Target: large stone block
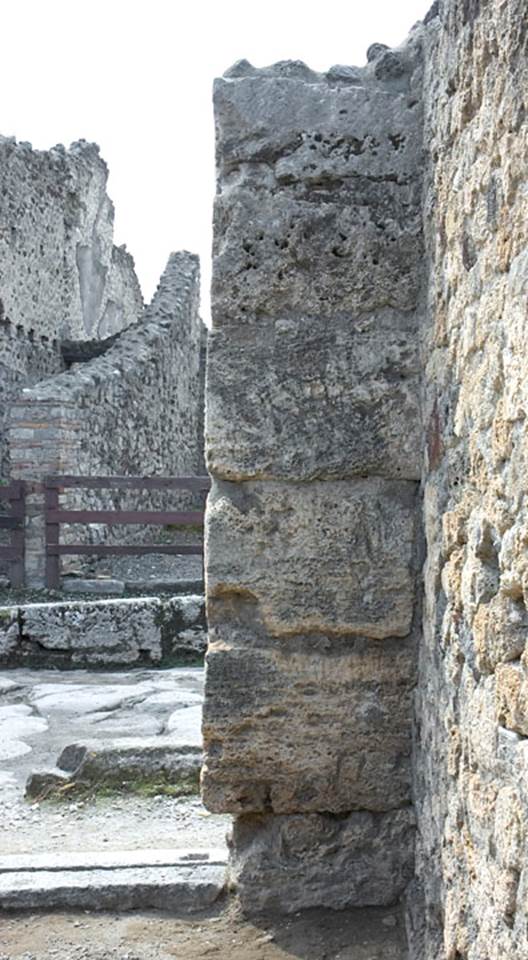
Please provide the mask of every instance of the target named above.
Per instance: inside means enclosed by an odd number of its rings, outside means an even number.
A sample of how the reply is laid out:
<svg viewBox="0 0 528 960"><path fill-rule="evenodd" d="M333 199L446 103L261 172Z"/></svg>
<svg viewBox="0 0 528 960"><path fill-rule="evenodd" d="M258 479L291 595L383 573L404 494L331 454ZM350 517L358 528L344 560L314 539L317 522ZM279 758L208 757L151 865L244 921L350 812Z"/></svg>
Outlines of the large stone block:
<svg viewBox="0 0 528 960"><path fill-rule="evenodd" d="M368 180L361 189L355 183L338 197L333 190L328 196L317 198L293 195L288 187L272 193L239 186L219 196L215 204L215 263L213 279L213 310L215 327L257 322L264 316L291 315L330 317L335 313L359 316L369 311L390 308L409 312L416 308L420 277L418 268L422 252L420 219L416 185L374 184Z"/></svg>
<svg viewBox="0 0 528 960"><path fill-rule="evenodd" d="M227 479L274 478L304 479L372 474L395 478L416 479L420 478L422 441L419 402L419 366L416 319L411 315L388 310L355 319L343 314L331 324L317 317L262 318L256 328L247 326L214 332L209 339L207 433L208 467L215 476ZM243 416L236 415L243 396Z"/></svg>
<svg viewBox="0 0 528 960"><path fill-rule="evenodd" d="M323 906L338 909L354 906L396 904L413 874L414 817L410 807L382 815L358 812L343 818L322 814L276 817L242 817L234 823L231 875L244 908L252 912L268 911L290 913L306 908Z"/></svg>
<svg viewBox="0 0 528 960"><path fill-rule="evenodd" d="M263 75L260 70L256 75L236 78L221 78L215 81L214 101L217 124L217 155L221 173L227 181L234 168L246 163L264 163L278 169L279 180L289 177L322 180L333 174L334 178L365 176L372 179L405 180L417 167L422 151L420 122L421 105L402 94L388 96L386 90L365 84L360 86L332 85L321 77L310 78ZM259 177L265 175L259 168Z"/></svg>
<svg viewBox="0 0 528 960"><path fill-rule="evenodd" d="M241 484L216 482L208 499L206 541L207 590L209 598L242 595L258 604L259 614L267 631L278 636L298 633L351 634L380 638L408 635L413 613L413 549L416 484L404 481L387 481L375 478L368 480L322 482L299 484L249 482Z"/></svg>
<svg viewBox="0 0 528 960"><path fill-rule="evenodd" d="M202 781L204 801L212 811L229 813L266 812L289 813L323 811L342 813L353 809L388 810L409 803L413 667L414 645L397 639L380 644L359 638L297 637L274 642L267 639L257 623L247 623L252 611L240 611L238 622L234 613L223 627L210 630L203 727L206 756Z"/></svg>

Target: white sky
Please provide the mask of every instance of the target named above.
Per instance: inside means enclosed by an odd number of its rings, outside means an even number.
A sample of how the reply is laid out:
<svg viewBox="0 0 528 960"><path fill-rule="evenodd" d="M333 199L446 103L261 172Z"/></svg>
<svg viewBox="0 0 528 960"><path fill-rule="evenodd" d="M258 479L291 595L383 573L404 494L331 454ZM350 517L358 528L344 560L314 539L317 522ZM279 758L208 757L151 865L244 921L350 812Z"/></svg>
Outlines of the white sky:
<svg viewBox="0 0 528 960"><path fill-rule="evenodd" d="M373 41L395 46L402 42L411 26L427 12L431 0L264 0L258 4L242 0L49 0L0 0L2 35L1 65L3 94L0 109L0 133L32 142L40 150L82 138L97 142L110 168L109 192L116 206L116 243L125 243L133 255L145 298L150 299L171 250L188 249L200 254L204 286L209 285L212 199L214 192L214 137L211 98L212 81L237 59L246 58L258 67L283 59L302 59L313 69L324 70L335 63L363 65L367 48ZM205 292L203 309L206 316L208 296Z"/></svg>

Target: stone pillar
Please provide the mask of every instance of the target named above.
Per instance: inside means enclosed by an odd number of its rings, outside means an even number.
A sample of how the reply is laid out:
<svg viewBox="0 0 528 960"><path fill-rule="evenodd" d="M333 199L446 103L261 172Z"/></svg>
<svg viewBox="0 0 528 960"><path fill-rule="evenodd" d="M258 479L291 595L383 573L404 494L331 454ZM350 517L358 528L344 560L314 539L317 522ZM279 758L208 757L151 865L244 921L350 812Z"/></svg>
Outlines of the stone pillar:
<svg viewBox="0 0 528 960"><path fill-rule="evenodd" d="M379 44L366 68L334 67L324 76L299 63L284 63L259 71L242 61L215 84L218 186L215 210L213 325L208 358L206 449L213 485L207 511L206 570L210 638L204 716L203 800L211 811L233 814L232 868L243 906L289 911L316 905L338 906L394 903L412 875L413 813L410 805L411 701L415 664L415 595L417 498L421 464L418 337L418 296L421 252L420 175L421 128L419 48L414 39L403 49L389 52Z"/></svg>

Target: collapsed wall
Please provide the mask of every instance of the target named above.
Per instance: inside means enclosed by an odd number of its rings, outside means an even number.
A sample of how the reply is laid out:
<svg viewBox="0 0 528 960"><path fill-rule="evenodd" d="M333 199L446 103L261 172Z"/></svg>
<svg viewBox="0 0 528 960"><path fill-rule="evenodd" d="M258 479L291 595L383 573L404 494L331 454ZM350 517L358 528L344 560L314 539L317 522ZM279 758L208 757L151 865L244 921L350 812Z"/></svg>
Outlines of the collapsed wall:
<svg viewBox="0 0 528 960"><path fill-rule="evenodd" d="M395 903L413 874L413 831L411 800L411 724L417 636L416 597L418 490L421 467L419 328L422 243L421 212L421 54L413 38L398 52L375 45L366 69L336 66L321 76L300 63L283 63L261 71L239 62L215 86L218 172L213 269L213 329L209 342L206 429L207 464L214 480L207 511L206 562L209 645L204 721L203 796L209 810L234 814L232 868L244 906L290 911L319 904L335 906Z"/></svg>
<svg viewBox="0 0 528 960"><path fill-rule="evenodd" d="M171 255L151 304L146 308L142 320L119 335L103 355L85 363L72 365L68 371L24 390L12 405L9 435L12 478L38 482L51 474L83 476L117 476L194 475L203 473L203 374L202 351L205 329L199 315L199 261L195 255L184 252ZM39 585L44 579L44 527L42 490L28 495L28 518L26 530L26 582ZM117 490L100 495L70 496L69 506L122 507L149 509L156 506L156 494L146 491L127 495ZM71 533L76 543L86 538L88 532L74 528ZM118 535L123 540L123 528Z"/></svg>
<svg viewBox="0 0 528 960"><path fill-rule="evenodd" d="M80 340L104 338L139 320L143 304L132 258L123 247L113 246L113 206L106 193L108 170L95 145L80 141L66 150L60 145L48 151L33 150L29 144L0 136L0 477L9 476L9 456L5 434L10 402L22 389L64 369L60 346L63 340Z"/></svg>
<svg viewBox="0 0 528 960"><path fill-rule="evenodd" d="M424 477L424 513L427 544L423 643L421 649L417 712L416 797L418 818L417 883L411 892L413 957L440 960L520 960L528 955L527 913L528 885L528 665L526 649L528 630L527 476L526 422L528 402L526 353L528 276L527 186L528 134L526 116L528 90L528 32L524 0L488 4L472 0L450 0L440 4L439 15L428 30L424 94L426 121L424 140L428 150L424 221L429 266L427 323L424 329L424 391L428 446Z"/></svg>

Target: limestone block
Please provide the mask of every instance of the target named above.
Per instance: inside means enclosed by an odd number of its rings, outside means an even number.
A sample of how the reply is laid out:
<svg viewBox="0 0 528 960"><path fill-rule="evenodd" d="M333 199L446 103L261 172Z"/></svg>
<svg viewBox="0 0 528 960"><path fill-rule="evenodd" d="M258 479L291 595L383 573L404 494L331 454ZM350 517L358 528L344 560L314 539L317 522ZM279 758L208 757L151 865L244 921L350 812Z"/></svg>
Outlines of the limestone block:
<svg viewBox="0 0 528 960"><path fill-rule="evenodd" d="M337 313L357 317L369 311L389 308L411 312L417 305L421 249L421 228L414 185L395 186L393 182L381 186L368 181L365 189L358 195L347 195L338 203L334 194L320 202L288 196L285 189L269 195L241 186L217 197L215 208L216 255L213 282L213 314L215 327L259 322L262 316L313 316L328 317Z"/></svg>
<svg viewBox="0 0 528 960"><path fill-rule="evenodd" d="M234 822L231 867L231 875L244 908L250 912L271 911L281 913L293 913L302 909L323 906L338 909L354 906L382 905L396 903L412 876L413 864L414 817L410 807L384 814L354 813L342 818L321 814L290 816L241 817Z"/></svg>
<svg viewBox="0 0 528 960"><path fill-rule="evenodd" d="M249 482L242 484L216 482L209 497L206 519L206 552L207 590L209 598L242 595L256 603L263 623L270 634L318 633L353 634L379 638L408 635L413 612L413 544L416 484L404 481L387 481L376 478L368 480L321 482L297 484Z"/></svg>
<svg viewBox="0 0 528 960"><path fill-rule="evenodd" d="M497 680L496 695L497 719L502 725L524 736L528 736L528 674L520 663L511 663L497 666L496 675Z"/></svg>
<svg viewBox="0 0 528 960"><path fill-rule="evenodd" d="M0 661L9 665L84 666L96 667L170 663L176 660L195 660L203 656L207 643L204 597L199 595L159 598L153 597L38 604L31 604L18 608L0 608Z"/></svg>
<svg viewBox="0 0 528 960"><path fill-rule="evenodd" d="M19 633L18 616L18 612L17 608L2 608L0 611L0 659L7 659L17 647Z"/></svg>
<svg viewBox="0 0 528 960"><path fill-rule="evenodd" d="M523 603L512 598L499 593L488 603L479 606L473 620L472 629L477 657L478 668L482 671L492 672L498 664L513 660L521 656L525 648L528 635L528 614Z"/></svg>
<svg viewBox="0 0 528 960"><path fill-rule="evenodd" d="M273 642L254 624L247 623L251 612L241 613L238 624L235 617L210 631L203 724L205 759L202 782L204 802L214 812L244 813L273 811L279 813L326 811L340 813L362 808L379 812L409 803L413 665L413 649L409 642L394 640L379 644L364 639L303 636Z"/></svg>
<svg viewBox="0 0 528 960"><path fill-rule="evenodd" d="M343 314L331 323L315 316L279 317L275 321L261 318L256 329L245 327L214 331L209 340L207 426L208 467L213 475L227 479L272 478L308 479L373 473L392 478L419 479L421 468L421 418L419 406L419 368L415 317L387 310L355 318ZM244 407L243 416L236 415L242 395Z"/></svg>
<svg viewBox="0 0 528 960"><path fill-rule="evenodd" d="M291 177L324 180L330 175L336 177L368 177L374 180L404 180L416 169L421 154L420 103L410 104L403 95L390 96L381 88L349 85L334 86L325 81L308 82L302 77L266 76L259 70L257 75L233 79L223 78L215 81L214 100L217 128L217 153L221 172L228 179L233 168L244 163L276 163L287 169Z"/></svg>

